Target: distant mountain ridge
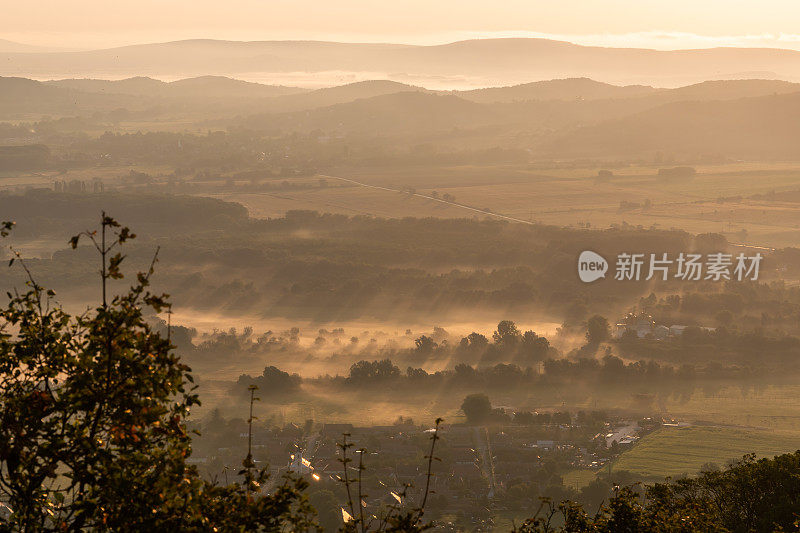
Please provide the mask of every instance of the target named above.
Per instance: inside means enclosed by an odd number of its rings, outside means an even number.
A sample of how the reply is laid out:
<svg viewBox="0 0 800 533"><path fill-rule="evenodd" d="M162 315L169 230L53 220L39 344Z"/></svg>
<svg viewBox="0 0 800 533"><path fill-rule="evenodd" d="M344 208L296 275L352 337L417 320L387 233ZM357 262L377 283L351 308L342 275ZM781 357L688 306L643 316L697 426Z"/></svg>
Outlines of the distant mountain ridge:
<svg viewBox="0 0 800 533"><path fill-rule="evenodd" d="M17 53L21 52L25 53L36 52L43 52L52 51L52 48L43 47L25 44L3 39L0 39L0 53Z"/></svg>
<svg viewBox="0 0 800 533"><path fill-rule="evenodd" d="M570 78L534 82L512 86L459 91L454 92L460 96L471 101L486 103L522 101L529 100L572 100L579 99L592 100L608 98L623 98L653 94L660 90L653 87L640 85L620 86L600 82L587 78Z"/></svg>
<svg viewBox="0 0 800 533"><path fill-rule="evenodd" d="M470 40L430 46L312 41L261 41L251 42L196 40L135 45L110 49L75 52L22 52L0 51L0 74L33 77L118 77L122 75L177 76L221 75L247 79L254 73L324 72L329 71L386 73L387 77L406 76L430 79L437 77L467 77L486 80L486 85L518 84L525 80L543 80L586 77L604 82L627 85L649 85L673 87L707 80L748 77L744 73L761 73L766 77L800 81L800 51L760 48L720 48L666 51L658 50L585 46L545 39L515 38Z"/></svg>
<svg viewBox="0 0 800 533"><path fill-rule="evenodd" d="M647 86L615 86L586 78L558 79L512 86L463 91L430 91L422 87L386 80L370 80L314 90L254 83L218 76L205 76L168 82L140 76L119 80L83 79L66 79L41 82L24 78L0 77L0 111L14 109L21 113L64 114L72 115L84 113L92 108L140 108L164 103L185 108L213 101L216 107L239 114L268 113L281 113L314 109L392 94L408 92L451 95L465 101L481 104L509 104L525 102L540 102L538 114L567 117L575 111L593 119L637 112L671 102L698 100L707 101L790 93L800 91L800 84L776 80L732 80L710 81L673 89L666 89Z"/></svg>
<svg viewBox="0 0 800 533"><path fill-rule="evenodd" d="M244 97L248 98L269 97L307 92L302 88L268 85L249 82L221 76L205 76L183 79L171 82L166 82L147 77L141 76L119 80L81 79L68 79L48 81L43 83L52 86L66 88L92 93L121 94L154 97Z"/></svg>
<svg viewBox="0 0 800 533"><path fill-rule="evenodd" d="M423 88L386 80L373 80L314 90L292 87L261 84L217 76L204 76L168 82L142 76L118 80L86 79L71 79L40 81L16 77L0 77L0 120L11 112L18 114L37 113L44 115L76 115L118 108L134 110L165 104L172 107L205 109L208 103L213 102L215 110L233 113L252 113L259 112L274 113L318 108L383 95L404 92L426 92Z"/></svg>

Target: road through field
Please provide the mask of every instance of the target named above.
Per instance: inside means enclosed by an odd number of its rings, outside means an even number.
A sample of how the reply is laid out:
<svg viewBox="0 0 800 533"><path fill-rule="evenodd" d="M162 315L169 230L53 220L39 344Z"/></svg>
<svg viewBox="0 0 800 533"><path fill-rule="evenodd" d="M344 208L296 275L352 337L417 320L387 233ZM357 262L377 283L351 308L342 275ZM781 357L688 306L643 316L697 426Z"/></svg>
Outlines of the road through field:
<svg viewBox="0 0 800 533"><path fill-rule="evenodd" d="M418 193L413 193L412 196L430 200L489 216L529 225L535 225L535 223L530 221L495 213L488 211L479 209L465 205ZM375 189L396 193L403 193L404 191L381 186L373 185L342 177L326 175L320 175L324 178L334 179L360 186Z"/></svg>
<svg viewBox="0 0 800 533"><path fill-rule="evenodd" d="M437 202L465 210L481 214L528 225L534 225L537 223L532 221L500 214L485 210L427 195L414 192L412 196ZM395 193L403 193L403 190L361 182L353 179L329 175L320 175L324 178L337 180L352 184L357 186ZM729 243L733 246L744 248L769 251L773 251L775 248L753 244L735 243Z"/></svg>

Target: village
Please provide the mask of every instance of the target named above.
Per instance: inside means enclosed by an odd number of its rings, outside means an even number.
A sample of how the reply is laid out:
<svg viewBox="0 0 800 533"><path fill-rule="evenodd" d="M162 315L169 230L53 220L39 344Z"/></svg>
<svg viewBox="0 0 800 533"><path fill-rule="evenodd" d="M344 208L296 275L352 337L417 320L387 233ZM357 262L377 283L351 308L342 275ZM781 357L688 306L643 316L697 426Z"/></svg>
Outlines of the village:
<svg viewBox="0 0 800 533"><path fill-rule="evenodd" d="M627 335L631 335L640 338L645 338L664 339L672 337L680 337L689 326L685 325L669 325L658 324L654 321L652 316L645 312L638 313L630 313L620 322L615 325L612 332L612 336L616 339L620 339ZM709 332L713 332L715 328L700 326L699 329Z"/></svg>
<svg viewBox="0 0 800 533"><path fill-rule="evenodd" d="M343 444L349 458L347 478L354 486L360 470L356 466L362 461L363 504L373 512L392 504L419 505L424 497L424 487L429 486L427 508L436 518L470 524L478 530L499 511L526 503L506 496L523 485L533 499L573 487L564 487L563 474L576 471L596 472L611 471L614 459L637 442L642 436L671 421L654 418L631 419L598 412L581 413L524 413L531 416L517 416L520 423L477 425L443 423L438 429L430 476L427 469L434 428L419 425L401 417L393 424L364 427L346 423L319 423L309 420L302 426L290 423L281 428L254 427L250 435L246 422L240 419L217 424L204 430L205 437L197 441L194 454L189 460L207 475L225 483L235 480L251 436L253 457L257 466L269 468L272 489L290 471L308 479L312 492L325 490L338 495L346 478L342 460Z"/></svg>

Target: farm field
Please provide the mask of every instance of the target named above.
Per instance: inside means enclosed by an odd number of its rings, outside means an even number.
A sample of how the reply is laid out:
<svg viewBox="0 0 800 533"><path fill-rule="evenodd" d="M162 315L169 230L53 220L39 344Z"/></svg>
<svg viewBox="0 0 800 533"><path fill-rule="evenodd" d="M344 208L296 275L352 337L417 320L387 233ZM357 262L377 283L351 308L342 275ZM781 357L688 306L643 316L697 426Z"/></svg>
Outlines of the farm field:
<svg viewBox="0 0 800 533"><path fill-rule="evenodd" d="M697 473L706 463L713 463L721 467L728 461L737 459L748 453L754 453L760 457L768 457L800 449L800 433L792 432L779 432L722 427L689 426L691 427L664 427L644 437L630 450L622 454L613 466L613 470L624 470L648 477L665 477Z"/></svg>
<svg viewBox="0 0 800 533"><path fill-rule="evenodd" d="M577 490L591 483L595 479L596 474L593 470L583 469L575 469L577 470L572 470L566 473L562 476L564 486Z"/></svg>
<svg viewBox="0 0 800 533"><path fill-rule="evenodd" d="M721 232L732 242L773 247L800 246L800 194L783 194L780 202L768 198L772 192L800 191L800 164L738 164L698 166L696 178L666 183L657 177L657 167L628 167L616 171L610 181L598 182L596 168L534 168L529 165L434 167L414 167L398 169L341 169L320 177L332 185L327 187L257 193L222 191L212 196L242 203L257 217L275 217L293 209L307 209L330 212L388 217L482 217L498 215L520 221L569 226L609 227L613 224L680 229L693 233ZM446 193L456 199L450 202L441 201ZM413 194L399 191L413 187Z"/></svg>
<svg viewBox="0 0 800 533"><path fill-rule="evenodd" d="M737 387L728 387L712 395L697 389L686 401L666 400L658 409L662 416L691 424L697 431L692 440L697 443L708 437L709 449L713 449L717 433L712 430L719 426L734 435L741 434L742 453L760 439L770 444L772 436L781 436L780 441L800 450L800 409L792 399L797 397L798 385L769 386L762 391L745 396ZM256 406L257 416L269 417L278 413L288 421L302 423L313 411L314 418L322 421L343 420L356 424L368 421L375 424L390 424L401 414L423 422L443 417L447 423L459 423L465 420L460 406L465 394L454 394L446 389L420 392L411 397L405 397L402 404L389 400L376 400L374 396L354 394L331 396L328 391L309 383L301 396L274 409L265 404ZM613 393L570 387L548 387L503 392L496 390L487 392L493 404L507 406L509 410L554 411L606 410L612 413L621 408L645 416L653 413L653 407L633 405L630 394L623 390ZM232 400L226 391L214 384L237 377L242 372L258 373L267 362L254 362L249 369L234 369L208 374L201 386L205 400L197 412L205 412L216 406L232 417L241 411L240 402ZM282 359L273 363L308 376L320 375L317 365L322 361L307 362L305 368L289 365ZM741 456L737 451L732 457ZM730 456L718 460L723 462Z"/></svg>
<svg viewBox="0 0 800 533"><path fill-rule="evenodd" d="M40 187L51 188L55 181L62 181L81 180L89 182L95 179L99 179L106 183L115 183L129 176L132 171L145 173L155 176L162 176L173 172L169 167L156 165L138 165L136 166L99 166L92 168L73 169L61 171L26 172L10 171L0 172L0 191L8 189L31 187Z"/></svg>
<svg viewBox="0 0 800 533"><path fill-rule="evenodd" d="M279 217L291 209L384 217L486 218L499 217L519 222L578 227L606 228L616 224L667 229L675 228L694 233L722 232L732 243L771 247L800 246L800 163L743 163L697 166L697 176L692 179L668 182L658 179L656 166L631 166L613 170L614 175L604 183L596 179L598 167L567 168L526 165L407 166L398 168L341 168L314 177L268 179L270 190L248 191L246 182L237 182L233 187L224 185L224 180L199 194L241 203L256 217ZM54 180L93 180L116 181L128 174L131 168L100 167L63 173L10 174L0 177L0 189L51 186ZM143 167L135 169L158 177L168 175L167 167ZM781 201L775 200L772 193L779 193ZM316 186L323 179L326 186Z"/></svg>
<svg viewBox="0 0 800 533"><path fill-rule="evenodd" d="M727 425L744 426L755 428L796 432L800 437L800 407L796 404L800 387L792 384L766 386L757 390L740 388L735 386L723 387L714 391L697 390L688 401L680 401L676 399L666 401L665 406L670 415L676 418L689 421L701 421Z"/></svg>

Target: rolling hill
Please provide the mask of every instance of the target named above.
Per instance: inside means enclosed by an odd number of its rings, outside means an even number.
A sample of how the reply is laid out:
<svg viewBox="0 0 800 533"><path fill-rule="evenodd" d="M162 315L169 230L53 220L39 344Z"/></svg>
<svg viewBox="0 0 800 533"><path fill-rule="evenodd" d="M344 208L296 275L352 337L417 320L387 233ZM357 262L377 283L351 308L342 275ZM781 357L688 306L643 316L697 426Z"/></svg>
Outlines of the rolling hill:
<svg viewBox="0 0 800 533"><path fill-rule="evenodd" d="M0 118L32 120L46 115L89 117L114 122L112 115L144 120L154 117L182 117L205 122L206 127L244 127L266 132L319 131L335 135L402 137L413 143L425 143L435 136L438 142L470 142L477 147L507 146L547 157L652 157L656 152L682 156L710 155L739 158L794 158L797 153L795 140L800 134L800 85L777 80L716 80L668 90L644 86L616 86L583 78L556 80L476 91L438 92L387 80L361 82L311 91L258 84L222 77L207 76L168 83L143 76L115 81L75 79L44 82L21 78L0 78Z"/></svg>
<svg viewBox="0 0 800 533"><path fill-rule="evenodd" d="M0 77L0 117L11 118L29 113L34 113L40 116L47 115L74 115L85 114L130 105L135 97L128 95L118 95L112 96L101 94L92 94L69 88L56 87L37 81L24 78L10 77Z"/></svg>
<svg viewBox="0 0 800 533"><path fill-rule="evenodd" d="M166 98L262 98L307 92L304 89L255 83L219 76L205 76L183 79L171 82L165 82L147 77L140 76L119 80L81 79L70 79L47 81L47 85L77 90L92 93L119 94Z"/></svg>
<svg viewBox="0 0 800 533"><path fill-rule="evenodd" d="M45 52L50 51L53 49L31 45L24 44L4 39L0 39L0 53L16 53Z"/></svg>
<svg viewBox="0 0 800 533"><path fill-rule="evenodd" d="M669 103L621 118L584 126L556 136L541 147L544 152L564 157L612 157L651 156L658 152L680 156L715 155L740 158L777 159L794 159L798 154L797 139L800 134L800 92L728 100L704 101L697 100Z"/></svg>
<svg viewBox="0 0 800 533"><path fill-rule="evenodd" d="M755 71L762 77L800 81L800 51L759 48L721 48L671 51L583 46L561 41L517 38L513 39L483 39L428 46L310 41L266 41L250 42L195 40L136 45L103 50L72 52L0 52L0 75L39 77L69 77L172 76L224 75L247 79L250 73L327 72L332 71L386 73L382 77L393 79L410 76L425 77L468 77L485 86L491 86L568 77L587 77L609 83L654 85L673 87L711 79L752 78Z"/></svg>
<svg viewBox="0 0 800 533"><path fill-rule="evenodd" d="M305 93L306 89L259 84L221 77L206 76L197 78L180 80L168 83L147 77L138 77L119 80L79 79L68 79L42 82L25 78L9 77L0 77L0 120L31 119L47 115L58 116L85 116L117 109L123 109L135 113L147 112L151 116L168 113L176 113L212 116L250 112L257 108L258 101L272 101L277 96Z"/></svg>
<svg viewBox="0 0 800 533"><path fill-rule="evenodd" d="M635 85L631 86L619 86L600 82L587 78L573 78L569 79L558 79L528 83L507 87L499 87L455 92L460 96L471 101L486 103L522 101L533 100L589 100L619 98L627 98L652 94L658 92L658 89L648 86Z"/></svg>
<svg viewBox="0 0 800 533"><path fill-rule="evenodd" d="M303 111L251 116L243 124L256 129L276 129L284 131L309 131L316 130L369 136L402 135L406 134L423 135L450 130L461 127L473 128L495 123L503 123L509 120L508 115L499 113L492 107L465 100L453 95L446 95L409 90L353 100L349 102Z"/></svg>

